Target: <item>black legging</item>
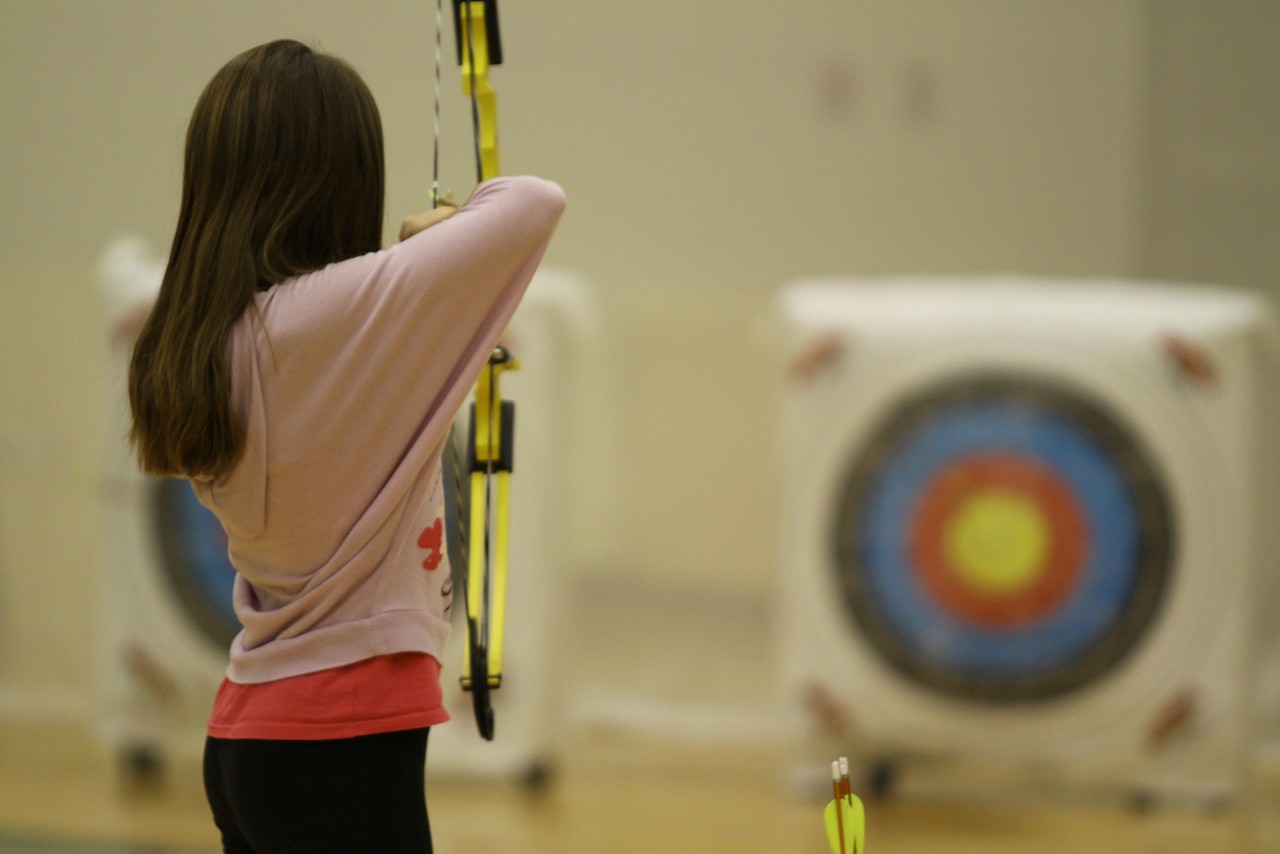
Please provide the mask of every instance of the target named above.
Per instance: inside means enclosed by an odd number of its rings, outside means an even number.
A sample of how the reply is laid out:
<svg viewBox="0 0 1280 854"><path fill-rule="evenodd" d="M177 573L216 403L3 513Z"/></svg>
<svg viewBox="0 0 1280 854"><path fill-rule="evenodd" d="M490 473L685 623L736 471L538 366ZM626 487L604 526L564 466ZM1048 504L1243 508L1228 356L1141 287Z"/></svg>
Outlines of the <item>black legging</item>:
<svg viewBox="0 0 1280 854"><path fill-rule="evenodd" d="M432 847L424 790L424 767L429 727L419 729L328 741L296 741L207 739L204 760L204 786L226 854L362 854L430 854Z"/></svg>

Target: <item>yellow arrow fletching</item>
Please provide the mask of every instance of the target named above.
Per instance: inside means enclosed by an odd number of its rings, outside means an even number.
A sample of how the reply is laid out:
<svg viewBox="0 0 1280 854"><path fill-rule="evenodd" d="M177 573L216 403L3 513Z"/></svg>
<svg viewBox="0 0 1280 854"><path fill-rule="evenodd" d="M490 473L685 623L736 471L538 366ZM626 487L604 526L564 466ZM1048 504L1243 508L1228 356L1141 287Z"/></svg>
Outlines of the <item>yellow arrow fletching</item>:
<svg viewBox="0 0 1280 854"><path fill-rule="evenodd" d="M831 800L824 810L824 823L831 854L865 854L865 812L861 800L852 794L838 800ZM844 848L841 847L841 836L843 832Z"/></svg>

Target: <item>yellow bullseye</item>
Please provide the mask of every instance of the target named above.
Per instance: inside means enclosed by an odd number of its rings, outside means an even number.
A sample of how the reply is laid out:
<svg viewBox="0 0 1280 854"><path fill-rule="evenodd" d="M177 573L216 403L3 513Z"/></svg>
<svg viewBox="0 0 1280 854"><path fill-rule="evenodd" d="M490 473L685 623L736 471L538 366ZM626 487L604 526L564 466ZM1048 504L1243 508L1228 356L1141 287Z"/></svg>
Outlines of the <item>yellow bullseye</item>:
<svg viewBox="0 0 1280 854"><path fill-rule="evenodd" d="M962 502L945 527L943 547L951 566L969 586L993 596L1006 596L1019 592L1034 583L1045 566L1050 551L1052 532L1047 519L1037 504L1020 493L1003 490L990 490L971 496Z"/></svg>

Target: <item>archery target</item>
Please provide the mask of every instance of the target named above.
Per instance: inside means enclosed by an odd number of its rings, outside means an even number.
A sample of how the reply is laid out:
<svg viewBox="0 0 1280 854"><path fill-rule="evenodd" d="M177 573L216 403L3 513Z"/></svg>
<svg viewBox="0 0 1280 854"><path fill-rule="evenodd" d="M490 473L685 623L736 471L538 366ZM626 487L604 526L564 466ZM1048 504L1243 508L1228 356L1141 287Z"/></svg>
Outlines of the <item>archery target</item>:
<svg viewBox="0 0 1280 854"><path fill-rule="evenodd" d="M849 617L870 644L902 673L925 687L961 697L997 702L1028 701L1058 696L1088 684L1122 662L1152 623L1169 585L1174 524L1165 488L1139 440L1106 407L1064 384L1036 377L978 375L949 381L919 393L889 413L847 469L835 515L833 546L841 596Z"/></svg>
<svg viewBox="0 0 1280 854"><path fill-rule="evenodd" d="M1221 792L1237 784L1248 725L1260 595L1269 565L1264 540L1270 521L1258 461L1274 458L1259 414L1272 397L1262 343L1276 330L1261 300L1230 290L1002 279L895 279L798 281L782 291L777 305L785 381L781 389L782 686L797 713L796 724L866 760L930 755L1035 762L1101 783L1151 783L1165 790ZM1152 747L1158 725L1184 713L1190 701L1196 710L1171 746ZM1189 343L1199 370L1170 355L1169 335Z"/></svg>

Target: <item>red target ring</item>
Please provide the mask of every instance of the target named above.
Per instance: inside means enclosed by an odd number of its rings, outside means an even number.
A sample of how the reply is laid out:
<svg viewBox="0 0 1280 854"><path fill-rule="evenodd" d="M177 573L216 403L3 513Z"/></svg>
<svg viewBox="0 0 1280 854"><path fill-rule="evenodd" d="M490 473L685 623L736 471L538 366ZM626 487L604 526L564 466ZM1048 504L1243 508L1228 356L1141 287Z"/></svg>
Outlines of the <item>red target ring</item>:
<svg viewBox="0 0 1280 854"><path fill-rule="evenodd" d="M1037 622L1058 610L1078 586L1088 551L1087 518L1070 486L1048 467L1029 457L997 453L964 457L938 472L924 491L909 529L910 549L917 581L942 610L985 630L1011 630Z"/></svg>

